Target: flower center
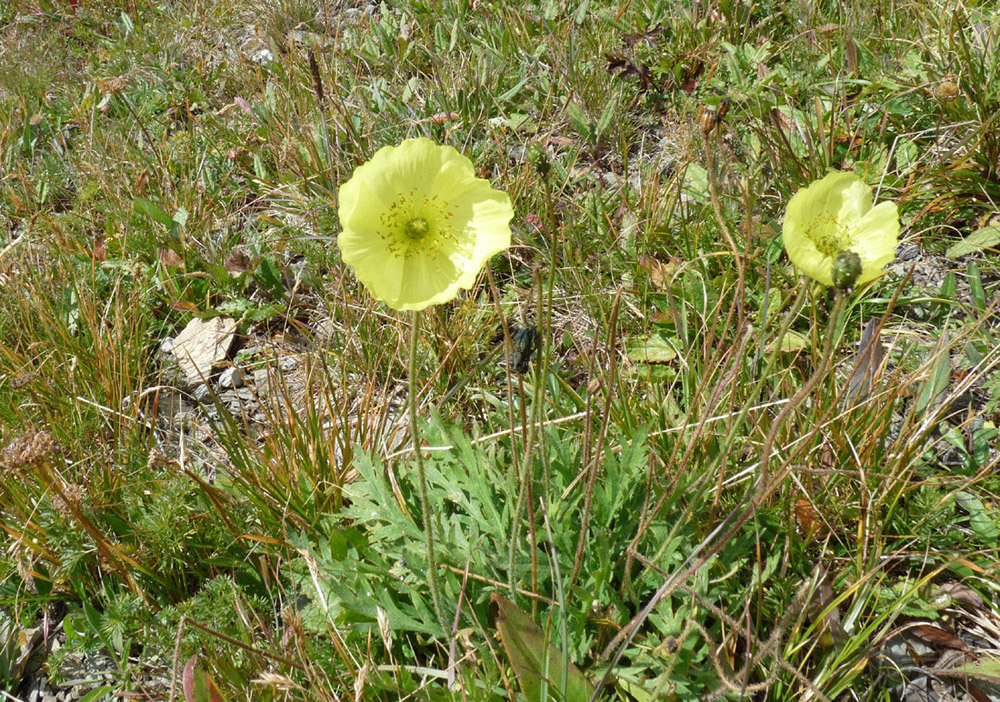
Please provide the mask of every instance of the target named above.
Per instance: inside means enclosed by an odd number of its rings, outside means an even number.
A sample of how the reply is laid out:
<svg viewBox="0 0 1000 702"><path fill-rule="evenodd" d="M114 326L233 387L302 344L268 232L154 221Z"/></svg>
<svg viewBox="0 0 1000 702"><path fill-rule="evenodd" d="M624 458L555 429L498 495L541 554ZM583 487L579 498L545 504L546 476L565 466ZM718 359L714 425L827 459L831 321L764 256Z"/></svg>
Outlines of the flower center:
<svg viewBox="0 0 1000 702"><path fill-rule="evenodd" d="M850 231L834 216L827 214L816 217L806 229L806 234L820 253L827 257L833 258L840 250L848 248L851 242Z"/></svg>
<svg viewBox="0 0 1000 702"><path fill-rule="evenodd" d="M403 232L406 237L414 241L418 241L424 238L429 233L429 225L427 219L423 217L415 217L406 222L403 228Z"/></svg>

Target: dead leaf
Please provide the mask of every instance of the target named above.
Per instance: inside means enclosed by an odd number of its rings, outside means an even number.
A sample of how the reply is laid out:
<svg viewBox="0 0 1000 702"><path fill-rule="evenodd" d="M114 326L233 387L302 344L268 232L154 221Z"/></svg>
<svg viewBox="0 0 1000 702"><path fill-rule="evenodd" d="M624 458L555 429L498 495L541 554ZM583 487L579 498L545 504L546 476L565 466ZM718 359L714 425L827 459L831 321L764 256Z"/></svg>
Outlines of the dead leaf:
<svg viewBox="0 0 1000 702"><path fill-rule="evenodd" d="M985 602L978 592L958 581L951 581L944 583L941 587L941 592L947 595L957 602L981 609L985 607Z"/></svg>
<svg viewBox="0 0 1000 702"><path fill-rule="evenodd" d="M969 653L971 653L971 649L963 641L953 634L939 627L926 624L918 624L906 629L906 633L928 645L940 646Z"/></svg>
<svg viewBox="0 0 1000 702"><path fill-rule="evenodd" d="M677 269L678 265L676 261L663 262L649 257L640 257L638 260L638 265L649 277L650 282L657 291L664 291L669 289L671 280Z"/></svg>
<svg viewBox="0 0 1000 702"><path fill-rule="evenodd" d="M224 265L231 276L236 277L243 273L251 270L252 264L251 259L241 247L235 247L227 256L224 261Z"/></svg>
<svg viewBox="0 0 1000 702"><path fill-rule="evenodd" d="M822 528L822 521L818 512L808 498L804 497L800 497L795 500L793 508L798 529L804 540L809 540L820 532Z"/></svg>
<svg viewBox="0 0 1000 702"><path fill-rule="evenodd" d="M184 260L177 252L170 248L159 248L159 256L161 264L165 267L177 267L183 269L184 267Z"/></svg>
<svg viewBox="0 0 1000 702"><path fill-rule="evenodd" d="M438 126L450 121L459 121L460 117L460 113L454 112L443 111L434 114L426 120Z"/></svg>

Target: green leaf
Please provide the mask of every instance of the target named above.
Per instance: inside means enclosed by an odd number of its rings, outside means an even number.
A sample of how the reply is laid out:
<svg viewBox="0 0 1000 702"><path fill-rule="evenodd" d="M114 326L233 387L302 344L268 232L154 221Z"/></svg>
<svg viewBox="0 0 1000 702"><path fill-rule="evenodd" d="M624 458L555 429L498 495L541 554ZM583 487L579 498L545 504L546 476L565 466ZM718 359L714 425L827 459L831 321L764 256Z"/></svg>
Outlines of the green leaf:
<svg viewBox="0 0 1000 702"><path fill-rule="evenodd" d="M148 199L142 198L136 198L134 201L134 210L144 215L170 229L175 225L175 220L157 205Z"/></svg>
<svg viewBox="0 0 1000 702"><path fill-rule="evenodd" d="M283 295L285 290L280 270L273 257L264 255L261 259L259 264L254 273L254 277L256 281L267 295L273 299L280 299Z"/></svg>
<svg viewBox="0 0 1000 702"><path fill-rule="evenodd" d="M977 309L981 311L985 311L987 304L986 296L979 267L975 261L970 261L968 268L968 278L970 286L970 295Z"/></svg>
<svg viewBox="0 0 1000 702"><path fill-rule="evenodd" d="M496 625L501 641L520 684L523 692L529 702L538 702L541 698L543 685L547 687L550 698L569 702L588 702L594 691L593 686L574 664L569 661L564 653L547 641L543 632L528 615L510 601L494 593L491 600L499 609L496 620ZM562 678L565 670L565 696L560 692Z"/></svg>
<svg viewBox="0 0 1000 702"><path fill-rule="evenodd" d="M977 230L961 241L954 244L946 250L946 257L953 259L975 253L980 250L986 248L993 248L1000 244L1000 226L994 225L990 225Z"/></svg>
<svg viewBox="0 0 1000 702"><path fill-rule="evenodd" d="M655 334L630 341L626 348L627 356L633 361L639 363L669 363L678 357L677 347L679 343L674 339L670 339L659 334Z"/></svg>
<svg viewBox="0 0 1000 702"><path fill-rule="evenodd" d="M963 491L956 494L956 501L960 507L970 514L970 527L984 544L995 546L1000 533L982 500L969 491Z"/></svg>
<svg viewBox="0 0 1000 702"><path fill-rule="evenodd" d="M918 415L928 408L931 403L936 401L947 391L950 379L951 367L950 354L948 350L948 334L943 332L934 353L933 367L930 378L922 385L915 408Z"/></svg>
<svg viewBox="0 0 1000 702"><path fill-rule="evenodd" d="M784 353L792 353L797 352L812 346L812 342L810 338L800 333L793 330L788 330L782 339L780 349ZM773 349L774 345L773 340L766 349L769 354Z"/></svg>
<svg viewBox="0 0 1000 702"><path fill-rule="evenodd" d="M99 700L104 699L104 697L116 689L112 686L106 686L89 691L84 697L80 698L78 702L96 702Z"/></svg>
<svg viewBox="0 0 1000 702"><path fill-rule="evenodd" d="M572 102L567 105L566 109L570 123L574 130L582 136L587 137L590 135L590 125L588 117L582 108L576 103Z"/></svg>

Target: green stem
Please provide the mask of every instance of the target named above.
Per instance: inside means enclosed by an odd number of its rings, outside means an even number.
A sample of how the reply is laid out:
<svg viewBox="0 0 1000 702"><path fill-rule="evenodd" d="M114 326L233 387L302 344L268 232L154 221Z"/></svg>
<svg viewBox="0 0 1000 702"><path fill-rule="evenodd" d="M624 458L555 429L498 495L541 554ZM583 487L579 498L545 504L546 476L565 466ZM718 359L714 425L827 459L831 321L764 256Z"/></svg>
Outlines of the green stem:
<svg viewBox="0 0 1000 702"><path fill-rule="evenodd" d="M429 502L418 421L417 405L418 401L417 366L417 350L419 327L419 312L411 312L411 332L409 350L408 380L409 380L408 396L410 431L418 478L418 488L425 540L428 569L428 575L433 607L440 626L447 633L441 601L434 544L434 527Z"/></svg>
<svg viewBox="0 0 1000 702"><path fill-rule="evenodd" d="M541 409L544 399L548 373L552 352L552 312L555 276L558 263L556 248L558 244L557 221L552 187L548 175L542 175L550 240L550 266L547 278L548 289L544 290L537 275L536 321L539 327L541 343L540 360L535 376L531 402L531 410L518 478L519 482L518 495L513 515L508 555L508 579L511 593L516 593L517 581L515 563L517 544L520 538L520 522L533 475L532 460L535 448L536 426L541 422Z"/></svg>
<svg viewBox="0 0 1000 702"><path fill-rule="evenodd" d="M605 674L591 699L595 700L624 651L632 641L644 621L663 599L670 596L689 578L724 548L780 484L771 478L769 467L773 445L779 431L791 413L801 405L820 381L826 378L829 369L838 322L847 300L848 295L838 289L834 306L829 317L820 363L810 378L781 411L773 421L762 448L759 475L752 491L698 546L685 560L677 570L658 590L639 614L620 631L604 649L603 658L615 652ZM799 447L786 461L791 461L803 447Z"/></svg>
<svg viewBox="0 0 1000 702"><path fill-rule="evenodd" d="M512 525L508 556L508 574L510 590L515 594L517 582L515 563L517 544L520 538L520 522L532 476L532 458L534 450L536 427L540 420L544 389L544 380L547 376L546 356L544 350L541 364L535 375L525 442L521 457L521 465L515 478L519 481L519 489L512 520ZM541 313L542 303L542 290L539 282L538 291L538 307L536 315ZM548 343L544 341L546 350Z"/></svg>

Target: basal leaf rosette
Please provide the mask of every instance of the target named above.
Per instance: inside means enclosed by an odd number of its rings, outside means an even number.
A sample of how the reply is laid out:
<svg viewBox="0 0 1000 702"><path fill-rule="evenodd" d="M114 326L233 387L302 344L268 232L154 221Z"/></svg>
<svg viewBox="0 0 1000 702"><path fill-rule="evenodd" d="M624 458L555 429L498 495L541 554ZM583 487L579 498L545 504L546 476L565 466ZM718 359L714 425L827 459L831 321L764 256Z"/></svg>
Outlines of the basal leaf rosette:
<svg viewBox="0 0 1000 702"><path fill-rule="evenodd" d="M438 145L422 137L379 149L339 190L339 217L342 229L337 241L344 262L353 268L356 276L372 295L397 310L419 310L454 299L460 289L471 288L487 259L510 246L511 235L509 223L514 214L508 194L493 189L487 180L476 178L472 162L452 147Z"/></svg>
<svg viewBox="0 0 1000 702"><path fill-rule="evenodd" d="M783 225L783 242L789 258L806 275L827 286L833 285L833 265L838 252L849 250L857 254L861 261L861 272L854 284L861 285L882 275L883 267L894 259L900 226L896 204L887 200L873 207L872 189L852 172L833 172L796 193L788 204Z"/></svg>

